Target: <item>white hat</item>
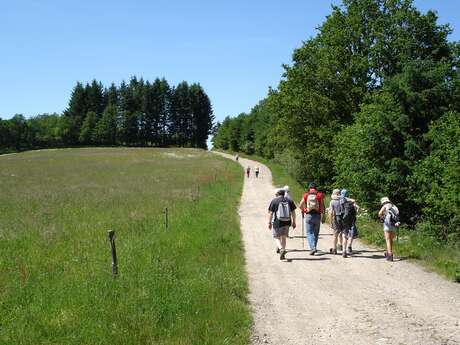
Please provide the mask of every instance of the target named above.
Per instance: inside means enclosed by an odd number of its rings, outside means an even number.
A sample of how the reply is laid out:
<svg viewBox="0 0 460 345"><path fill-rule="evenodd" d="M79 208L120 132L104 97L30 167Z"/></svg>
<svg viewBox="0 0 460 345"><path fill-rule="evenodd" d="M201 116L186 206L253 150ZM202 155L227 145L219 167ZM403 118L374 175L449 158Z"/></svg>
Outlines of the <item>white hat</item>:
<svg viewBox="0 0 460 345"><path fill-rule="evenodd" d="M289 186L287 185L286 184L283 188L283 189L285 192L289 192Z"/></svg>
<svg viewBox="0 0 460 345"><path fill-rule="evenodd" d="M391 203L390 199L387 197L382 197L381 200L381 205L385 204L386 203Z"/></svg>
<svg viewBox="0 0 460 345"><path fill-rule="evenodd" d="M340 198L340 189L334 189L332 193L331 198L332 200L336 200Z"/></svg>

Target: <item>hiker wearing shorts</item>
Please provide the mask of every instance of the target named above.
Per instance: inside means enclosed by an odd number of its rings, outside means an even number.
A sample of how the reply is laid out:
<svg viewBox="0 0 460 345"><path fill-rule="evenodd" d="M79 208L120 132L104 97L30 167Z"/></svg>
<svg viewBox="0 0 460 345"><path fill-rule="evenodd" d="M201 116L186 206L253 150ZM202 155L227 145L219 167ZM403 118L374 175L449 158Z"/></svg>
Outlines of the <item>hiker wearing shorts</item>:
<svg viewBox="0 0 460 345"><path fill-rule="evenodd" d="M337 254L337 245L339 237L342 233L343 229L343 224L341 214L342 214L342 210L340 201L341 197L339 189L334 189L331 196L331 200L329 205L328 212L329 219L330 225L333 231L333 244L330 250L330 254ZM342 236L340 236L340 243L342 240Z"/></svg>
<svg viewBox="0 0 460 345"><path fill-rule="evenodd" d="M319 235L320 229L320 225L322 221L325 208L324 207L324 194L318 191L314 182L311 182L309 185L308 190L303 196L300 202L299 207L301 209L304 216L303 219L305 228L307 233L307 237L310 249L310 255L314 255L317 251L317 246Z"/></svg>
<svg viewBox="0 0 460 345"><path fill-rule="evenodd" d="M286 242L289 232L289 228L292 224L292 228L296 228L295 215L295 211L296 207L292 200L285 198L285 193L283 189L277 189L275 193L275 197L271 202L268 209L268 229L271 230L277 248L276 252L280 254L280 260L284 260L286 253Z"/></svg>
<svg viewBox="0 0 460 345"><path fill-rule="evenodd" d="M248 179L250 175L250 171L251 169L249 165L246 170L247 177Z"/></svg>
<svg viewBox="0 0 460 345"><path fill-rule="evenodd" d="M342 189L341 192L341 196L344 198L349 202L351 202L354 208L354 215L351 221L351 225L350 230L348 236L348 248L347 250L350 255L352 252L352 244L354 239L358 237L358 229L356 223L356 217L359 212L360 208L359 207L354 199L349 198L349 193L346 189Z"/></svg>
<svg viewBox="0 0 460 345"><path fill-rule="evenodd" d="M347 189L342 189L340 194L343 200L345 209L345 213L347 213L347 205L348 207L349 215L345 215L343 236L347 237L342 239L342 247L343 247L342 251L345 252L346 247L348 254L352 254L352 244L353 238L357 237L356 218L358 208L354 199L349 198L349 193Z"/></svg>
<svg viewBox="0 0 460 345"><path fill-rule="evenodd" d="M255 169L255 175L257 179L259 175L259 168L258 165Z"/></svg>
<svg viewBox="0 0 460 345"><path fill-rule="evenodd" d="M381 204L382 206L378 214L379 218L383 221L383 227L386 244L387 250L384 254L388 262L389 261L393 261L393 241L396 234L397 227L399 226L399 219L397 219L396 224L392 219L392 214L396 214L397 217L399 217L399 211L397 207L392 203L388 197L383 197L381 200Z"/></svg>

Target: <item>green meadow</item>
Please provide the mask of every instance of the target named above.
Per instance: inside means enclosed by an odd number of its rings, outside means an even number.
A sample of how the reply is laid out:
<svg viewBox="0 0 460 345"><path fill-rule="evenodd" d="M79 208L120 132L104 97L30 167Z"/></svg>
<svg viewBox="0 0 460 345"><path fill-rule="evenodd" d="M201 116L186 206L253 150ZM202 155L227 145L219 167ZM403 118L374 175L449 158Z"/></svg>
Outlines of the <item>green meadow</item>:
<svg viewBox="0 0 460 345"><path fill-rule="evenodd" d="M251 321L247 299L247 285L237 211L243 180L241 169L237 164L202 150L188 149L86 148L34 151L0 157L0 344L244 344L248 343ZM109 229L115 230L119 273L115 278L111 270L111 257L107 233ZM165 226L164 208L168 208L168 227Z"/></svg>

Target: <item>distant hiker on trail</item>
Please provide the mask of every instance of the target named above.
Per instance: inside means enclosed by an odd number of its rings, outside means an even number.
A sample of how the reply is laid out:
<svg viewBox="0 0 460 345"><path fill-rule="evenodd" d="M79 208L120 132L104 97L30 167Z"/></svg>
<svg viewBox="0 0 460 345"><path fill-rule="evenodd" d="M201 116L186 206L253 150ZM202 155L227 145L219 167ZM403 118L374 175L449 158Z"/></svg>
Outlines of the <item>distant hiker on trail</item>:
<svg viewBox="0 0 460 345"><path fill-rule="evenodd" d="M255 169L255 173L257 179L259 175L259 168L258 165Z"/></svg>
<svg viewBox="0 0 460 345"><path fill-rule="evenodd" d="M383 221L383 228L386 242L387 250L384 254L388 262L389 261L393 261L393 241L396 234L397 229L400 225L399 215L399 211L397 207L392 203L388 197L383 197L381 200L381 204L382 206L378 214L379 218Z"/></svg>
<svg viewBox="0 0 460 345"><path fill-rule="evenodd" d="M235 157L235 160L238 161L239 160L239 156L238 153Z"/></svg>
<svg viewBox="0 0 460 345"><path fill-rule="evenodd" d="M292 228L296 228L296 222L295 211L296 207L292 200L290 200L285 197L285 193L283 189L276 189L275 197L271 202L268 209L269 214L268 223L268 229L271 230L277 247L276 252L280 254L280 260L284 260L286 253L286 242L289 232L289 228L292 224Z"/></svg>
<svg viewBox="0 0 460 345"><path fill-rule="evenodd" d="M249 165L246 170L247 177L248 179L250 175L250 171L251 169Z"/></svg>
<svg viewBox="0 0 460 345"><path fill-rule="evenodd" d="M317 245L319 236L320 226L322 221L322 217L325 211L324 202L324 194L317 191L315 182L311 182L309 185L308 190L303 196L300 202L299 207L304 215L303 219L306 231L310 249L310 255L314 255L317 251Z"/></svg>

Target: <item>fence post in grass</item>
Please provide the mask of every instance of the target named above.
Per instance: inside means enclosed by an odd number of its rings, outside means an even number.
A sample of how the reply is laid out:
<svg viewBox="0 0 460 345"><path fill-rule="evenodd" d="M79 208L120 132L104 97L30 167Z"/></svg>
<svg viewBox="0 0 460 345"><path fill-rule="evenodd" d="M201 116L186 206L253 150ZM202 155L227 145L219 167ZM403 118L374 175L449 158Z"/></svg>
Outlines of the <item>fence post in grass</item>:
<svg viewBox="0 0 460 345"><path fill-rule="evenodd" d="M164 215L165 227L167 231L168 229L168 208L166 207L164 211Z"/></svg>
<svg viewBox="0 0 460 345"><path fill-rule="evenodd" d="M114 276L117 276L118 272L117 262L117 258L115 242L115 233L113 230L109 230L108 233L109 240L111 249L112 261L112 272Z"/></svg>

